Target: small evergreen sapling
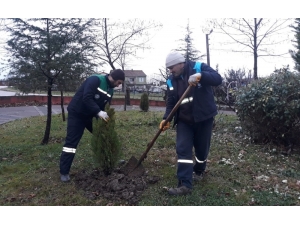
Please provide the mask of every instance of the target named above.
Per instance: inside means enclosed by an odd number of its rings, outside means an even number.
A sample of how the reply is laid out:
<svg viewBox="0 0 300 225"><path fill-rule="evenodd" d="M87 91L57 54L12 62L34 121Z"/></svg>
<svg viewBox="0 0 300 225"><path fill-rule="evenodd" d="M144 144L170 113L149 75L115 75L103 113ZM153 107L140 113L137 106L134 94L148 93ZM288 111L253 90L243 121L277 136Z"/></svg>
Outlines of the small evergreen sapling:
<svg viewBox="0 0 300 225"><path fill-rule="evenodd" d="M121 144L118 137L117 133L115 130L115 113L114 109L107 104L105 109L110 119L106 122L100 118L99 119L93 118L93 133L91 141L91 145L95 160L106 175L111 174L121 156Z"/></svg>
<svg viewBox="0 0 300 225"><path fill-rule="evenodd" d="M145 112L147 112L149 108L149 99L147 93L143 93L141 96L140 103L140 109Z"/></svg>

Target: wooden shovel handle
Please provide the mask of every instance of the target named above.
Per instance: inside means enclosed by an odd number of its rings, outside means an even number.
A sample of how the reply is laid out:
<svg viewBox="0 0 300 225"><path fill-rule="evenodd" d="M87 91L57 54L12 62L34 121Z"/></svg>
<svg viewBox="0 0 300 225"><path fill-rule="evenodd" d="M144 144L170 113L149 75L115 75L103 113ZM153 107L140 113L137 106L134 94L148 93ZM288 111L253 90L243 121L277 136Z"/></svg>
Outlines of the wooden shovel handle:
<svg viewBox="0 0 300 225"><path fill-rule="evenodd" d="M172 110L162 125L162 126L156 134L155 136L150 143L148 143L146 151L143 154L140 158L136 166L134 167L136 168L140 165L142 161L146 158L147 154L160 134L163 130L163 128L166 124L166 123L170 121L170 120L173 116L179 107L184 98L185 98L191 89L192 88L192 84L191 86L190 84L183 94L176 104L173 108Z"/></svg>

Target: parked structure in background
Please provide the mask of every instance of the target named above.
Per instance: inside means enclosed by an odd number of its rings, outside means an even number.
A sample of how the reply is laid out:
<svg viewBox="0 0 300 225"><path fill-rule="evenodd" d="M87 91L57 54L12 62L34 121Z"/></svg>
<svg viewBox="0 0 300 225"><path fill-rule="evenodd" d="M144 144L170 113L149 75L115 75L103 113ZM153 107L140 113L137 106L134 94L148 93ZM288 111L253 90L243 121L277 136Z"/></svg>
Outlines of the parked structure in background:
<svg viewBox="0 0 300 225"><path fill-rule="evenodd" d="M147 82L146 83L147 77L147 75L141 70L124 70L125 76L126 89L127 88L131 89L129 90L137 91L141 91L146 90L146 86Z"/></svg>
<svg viewBox="0 0 300 225"><path fill-rule="evenodd" d="M161 77L161 80L160 80L156 78L151 78L149 83L153 86L158 86L165 85L166 84L166 80Z"/></svg>
<svg viewBox="0 0 300 225"><path fill-rule="evenodd" d="M163 89L161 87L157 86L150 86L149 91L151 93L162 93L163 91Z"/></svg>
<svg viewBox="0 0 300 225"><path fill-rule="evenodd" d="M167 90L167 88L166 81L164 80L159 80L155 78L152 78L151 77L149 85L150 84L148 91L151 93L162 93L162 92Z"/></svg>

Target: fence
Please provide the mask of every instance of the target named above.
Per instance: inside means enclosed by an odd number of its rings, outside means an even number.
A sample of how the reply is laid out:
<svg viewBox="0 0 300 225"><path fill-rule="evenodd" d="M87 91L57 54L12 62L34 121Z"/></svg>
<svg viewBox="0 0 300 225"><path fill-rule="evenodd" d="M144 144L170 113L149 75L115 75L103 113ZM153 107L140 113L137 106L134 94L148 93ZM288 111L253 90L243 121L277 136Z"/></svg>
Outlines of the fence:
<svg viewBox="0 0 300 225"><path fill-rule="evenodd" d="M16 105L25 104L47 104L48 98L47 96L29 95L25 96L0 96L0 107L12 106ZM124 105L125 103L125 95L120 94L113 98L111 102L112 105ZM161 100L159 100L157 95L157 99L149 99L149 105L152 106L160 106L164 107L165 105L165 101ZM130 96L130 105L139 105L140 103L140 97L133 95L133 96L137 98L132 98L132 96ZM59 96L52 96L51 100L53 105L60 105L61 103L61 97ZM65 105L69 104L72 98L71 96L66 96L63 98L63 102Z"/></svg>

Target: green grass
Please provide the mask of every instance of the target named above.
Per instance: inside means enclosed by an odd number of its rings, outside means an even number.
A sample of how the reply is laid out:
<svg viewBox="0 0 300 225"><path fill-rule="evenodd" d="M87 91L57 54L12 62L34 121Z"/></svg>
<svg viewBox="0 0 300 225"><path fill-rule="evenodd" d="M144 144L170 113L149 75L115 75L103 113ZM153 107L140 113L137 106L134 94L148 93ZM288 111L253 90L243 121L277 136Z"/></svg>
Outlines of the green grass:
<svg viewBox="0 0 300 225"><path fill-rule="evenodd" d="M259 206L284 205L299 205L300 189L300 183L299 149L295 149L290 156L282 155L279 147L268 145L259 145L251 143L248 137L237 129L239 122L235 116L219 115L216 119L216 126L214 127L210 154L205 178L199 183L195 184L191 195L175 197L168 195L164 187L176 186L177 182L176 177L175 131L171 129L163 133L159 136L143 162L143 165L149 174L161 177L159 182L151 185L145 191L139 204L143 206L234 206L255 205ZM53 115L49 145L40 145L44 134L46 117L40 116L13 121L0 126L0 205L4 206L25 205L46 205L50 206L63 205L107 205L105 200L92 200L87 198L82 190L77 189L74 182L67 184L61 183L59 179L59 159L66 132L66 122L62 122L61 115ZM116 111L116 129L121 141L124 158L128 159L132 156L139 158L146 149L148 143L154 138L164 112ZM71 170L71 177L84 169L89 171L96 167L90 147L91 135L87 130L81 140Z"/></svg>

